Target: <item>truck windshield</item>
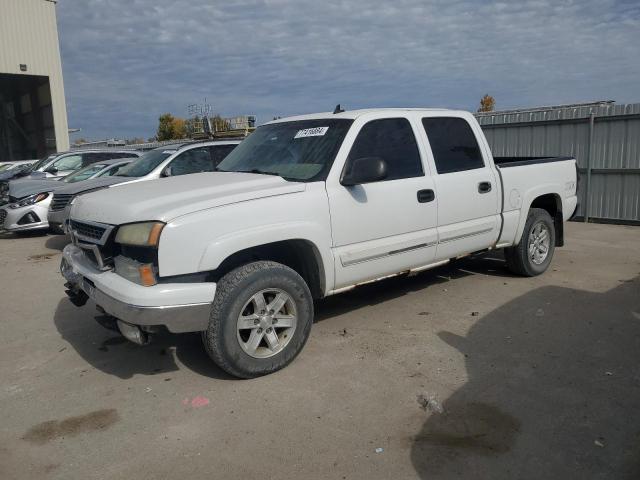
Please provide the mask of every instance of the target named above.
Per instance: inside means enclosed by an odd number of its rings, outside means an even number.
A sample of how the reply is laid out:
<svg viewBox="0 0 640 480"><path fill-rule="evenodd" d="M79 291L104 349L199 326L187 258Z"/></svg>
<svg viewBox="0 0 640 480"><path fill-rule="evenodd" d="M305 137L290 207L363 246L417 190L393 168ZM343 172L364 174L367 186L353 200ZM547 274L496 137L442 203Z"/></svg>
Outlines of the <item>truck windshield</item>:
<svg viewBox="0 0 640 480"><path fill-rule="evenodd" d="M222 171L259 173L277 175L287 180L307 182L325 180L343 140L353 121L349 119L319 119L284 122L265 125L260 127L232 151L218 166L217 170Z"/></svg>
<svg viewBox="0 0 640 480"><path fill-rule="evenodd" d="M175 150L161 148L148 151L142 156L119 171L118 170L117 176L130 177L141 177L150 173L167 158L177 151Z"/></svg>

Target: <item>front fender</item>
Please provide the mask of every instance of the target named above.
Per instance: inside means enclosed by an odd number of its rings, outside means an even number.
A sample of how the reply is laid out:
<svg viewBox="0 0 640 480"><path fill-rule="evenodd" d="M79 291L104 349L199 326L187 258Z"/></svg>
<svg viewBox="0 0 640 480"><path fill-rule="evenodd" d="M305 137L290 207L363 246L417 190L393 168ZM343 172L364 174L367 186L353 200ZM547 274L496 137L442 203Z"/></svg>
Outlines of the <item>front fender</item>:
<svg viewBox="0 0 640 480"><path fill-rule="evenodd" d="M198 271L211 271L219 267L223 261L235 253L246 249L276 242L291 240L301 240L309 242L314 248L319 256L322 264L321 269L324 273L324 284L331 288L334 283L334 267L330 244L327 240L322 228L317 224L311 222L297 221L242 229L219 237L213 240L207 245L198 265Z"/></svg>
<svg viewBox="0 0 640 480"><path fill-rule="evenodd" d="M158 250L159 272L161 277L180 275L215 270L227 258L235 253L252 247L285 240L304 240L310 242L319 254L324 272L324 284L328 290L334 287L334 268L331 247L331 227L327 197L323 185L319 185L309 184L306 191L242 202L196 212L171 220L162 231Z"/></svg>

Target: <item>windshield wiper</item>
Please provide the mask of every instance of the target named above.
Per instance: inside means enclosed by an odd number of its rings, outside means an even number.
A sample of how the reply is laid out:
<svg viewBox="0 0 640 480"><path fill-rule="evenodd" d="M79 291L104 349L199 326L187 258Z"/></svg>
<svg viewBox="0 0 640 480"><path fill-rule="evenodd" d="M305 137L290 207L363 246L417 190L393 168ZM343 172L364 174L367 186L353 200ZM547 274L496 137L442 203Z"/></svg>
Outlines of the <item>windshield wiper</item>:
<svg viewBox="0 0 640 480"><path fill-rule="evenodd" d="M254 168L255 169L247 170L240 170L237 172L242 173L249 173L260 174L278 176L282 177L281 175L275 172L267 171L262 170Z"/></svg>

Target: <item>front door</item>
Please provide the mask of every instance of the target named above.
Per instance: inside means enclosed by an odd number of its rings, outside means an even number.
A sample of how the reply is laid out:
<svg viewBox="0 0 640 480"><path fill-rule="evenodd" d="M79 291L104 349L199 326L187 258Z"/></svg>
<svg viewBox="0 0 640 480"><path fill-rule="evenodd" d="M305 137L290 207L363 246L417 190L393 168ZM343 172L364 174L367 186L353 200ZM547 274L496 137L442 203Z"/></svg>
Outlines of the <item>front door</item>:
<svg viewBox="0 0 640 480"><path fill-rule="evenodd" d="M336 289L402 271L409 268L430 263L434 258L437 239L436 220L436 200L432 178L426 174L412 125L407 118L388 118L369 121L362 126L349 152L345 165L356 158L371 157L381 157L387 164L387 176L385 180L354 186L342 186L334 175L327 180L327 188L331 217L335 264Z"/></svg>

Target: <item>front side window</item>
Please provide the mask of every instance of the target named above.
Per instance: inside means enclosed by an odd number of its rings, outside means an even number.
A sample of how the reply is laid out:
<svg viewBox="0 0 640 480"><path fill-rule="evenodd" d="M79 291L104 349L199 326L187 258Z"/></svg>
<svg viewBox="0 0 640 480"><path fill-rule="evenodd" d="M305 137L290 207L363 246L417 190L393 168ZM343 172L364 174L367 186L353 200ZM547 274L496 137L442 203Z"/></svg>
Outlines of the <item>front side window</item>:
<svg viewBox="0 0 640 480"><path fill-rule="evenodd" d="M118 165L115 165L105 170L104 172L100 173L99 177L111 176L118 175L118 172L125 169L128 165L129 164L122 164Z"/></svg>
<svg viewBox="0 0 640 480"><path fill-rule="evenodd" d="M287 180L307 182L325 180L343 140L353 121L349 119L317 119L274 123L261 126L246 139L241 142L218 166L217 170L224 171L261 173L278 175Z"/></svg>
<svg viewBox="0 0 640 480"><path fill-rule="evenodd" d="M171 170L171 176L175 176L196 173L213 171L214 168L208 147L200 147L188 150L182 153L169 163L168 169L169 167Z"/></svg>
<svg viewBox="0 0 640 480"><path fill-rule="evenodd" d="M467 121L461 118L449 117L422 118L422 123L429 141L438 173L443 174L481 168L485 166L476 138Z"/></svg>
<svg viewBox="0 0 640 480"><path fill-rule="evenodd" d="M148 151L142 156L128 165L117 173L118 176L131 177L141 177L149 174L171 155L177 152L174 150L161 148Z"/></svg>
<svg viewBox="0 0 640 480"><path fill-rule="evenodd" d="M387 180L424 176L423 168L418 148L412 128L408 120L404 118L391 118L371 121L364 125L358 134L348 157L347 165L354 159L366 157L378 157L384 160L387 165Z"/></svg>
<svg viewBox="0 0 640 480"><path fill-rule="evenodd" d="M58 160L54 162L52 166L58 170L58 171L62 171L75 170L82 166L82 155L69 155Z"/></svg>

